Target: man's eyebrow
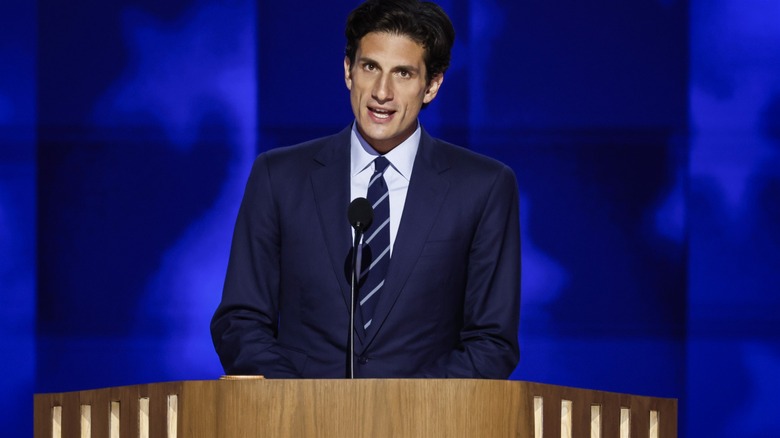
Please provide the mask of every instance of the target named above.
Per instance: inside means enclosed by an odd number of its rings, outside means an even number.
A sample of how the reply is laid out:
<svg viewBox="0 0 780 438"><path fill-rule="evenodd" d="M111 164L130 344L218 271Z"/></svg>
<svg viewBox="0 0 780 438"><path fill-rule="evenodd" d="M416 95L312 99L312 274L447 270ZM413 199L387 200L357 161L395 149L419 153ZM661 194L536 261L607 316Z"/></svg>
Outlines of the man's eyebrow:
<svg viewBox="0 0 780 438"><path fill-rule="evenodd" d="M409 65L398 65L400 66L396 66L391 70L396 71L407 71L411 73L419 73L419 69L417 67Z"/></svg>
<svg viewBox="0 0 780 438"><path fill-rule="evenodd" d="M391 67L391 71L408 71L414 73L419 73L419 68L415 66L411 65L399 65ZM357 63L364 64L372 64L382 69L381 64L375 60L369 57L362 56L357 59Z"/></svg>
<svg viewBox="0 0 780 438"><path fill-rule="evenodd" d="M362 57L358 58L357 61L358 62L362 64L368 64L366 63L374 64L378 66L379 64L378 62L371 58L362 56L364 57Z"/></svg>

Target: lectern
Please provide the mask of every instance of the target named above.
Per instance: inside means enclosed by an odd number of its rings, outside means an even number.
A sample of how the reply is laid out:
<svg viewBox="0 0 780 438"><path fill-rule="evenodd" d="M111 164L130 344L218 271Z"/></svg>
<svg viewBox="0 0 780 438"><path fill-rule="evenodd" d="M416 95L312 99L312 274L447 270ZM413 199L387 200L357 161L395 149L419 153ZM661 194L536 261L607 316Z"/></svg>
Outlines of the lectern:
<svg viewBox="0 0 780 438"><path fill-rule="evenodd" d="M677 400L615 393L519 381L456 379L379 379L335 380L239 380L183 381L34 395L34 438L130 437L177 438L303 437L512 437L671 438L677 435Z"/></svg>

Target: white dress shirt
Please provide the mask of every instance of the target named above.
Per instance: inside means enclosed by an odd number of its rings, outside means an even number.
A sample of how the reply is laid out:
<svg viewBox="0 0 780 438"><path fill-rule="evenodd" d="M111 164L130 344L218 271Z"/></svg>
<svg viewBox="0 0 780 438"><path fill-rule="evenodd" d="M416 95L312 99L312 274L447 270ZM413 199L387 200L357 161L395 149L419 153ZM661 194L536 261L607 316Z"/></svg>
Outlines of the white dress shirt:
<svg viewBox="0 0 780 438"><path fill-rule="evenodd" d="M413 167L421 136L421 129L418 122L417 128L412 135L385 155L390 164L383 174L389 191L390 215L390 250L392 255L394 243L401 220ZM381 155L370 146L357 130L357 124L353 123L351 138L351 200L360 197L366 197L370 178L374 172L373 160Z"/></svg>

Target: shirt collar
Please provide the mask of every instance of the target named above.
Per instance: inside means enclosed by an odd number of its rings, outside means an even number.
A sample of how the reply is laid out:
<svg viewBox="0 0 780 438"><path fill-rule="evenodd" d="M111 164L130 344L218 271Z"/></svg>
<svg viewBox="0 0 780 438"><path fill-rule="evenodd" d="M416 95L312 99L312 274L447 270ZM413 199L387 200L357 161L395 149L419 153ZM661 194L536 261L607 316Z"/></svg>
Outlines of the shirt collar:
<svg viewBox="0 0 780 438"><path fill-rule="evenodd" d="M403 177L408 181L411 177L415 157L418 149L421 136L421 128L418 120L416 129L412 135L385 155L393 168ZM358 131L356 122L352 125L351 142L351 175L355 176L370 167L374 159L381 155L370 146Z"/></svg>

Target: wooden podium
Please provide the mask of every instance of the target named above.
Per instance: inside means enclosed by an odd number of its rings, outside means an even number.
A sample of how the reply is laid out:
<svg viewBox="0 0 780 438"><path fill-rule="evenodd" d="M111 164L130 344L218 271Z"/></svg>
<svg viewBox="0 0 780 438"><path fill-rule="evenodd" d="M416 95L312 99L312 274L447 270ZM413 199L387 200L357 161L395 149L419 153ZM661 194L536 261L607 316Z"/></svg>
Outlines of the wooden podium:
<svg viewBox="0 0 780 438"><path fill-rule="evenodd" d="M34 400L34 438L130 437L151 438L334 437L536 437L669 438L677 436L677 400L605 392L518 381L454 379L271 380L246 380L183 381L50 394L36 394Z"/></svg>

